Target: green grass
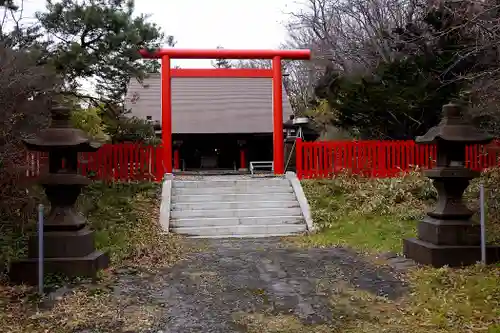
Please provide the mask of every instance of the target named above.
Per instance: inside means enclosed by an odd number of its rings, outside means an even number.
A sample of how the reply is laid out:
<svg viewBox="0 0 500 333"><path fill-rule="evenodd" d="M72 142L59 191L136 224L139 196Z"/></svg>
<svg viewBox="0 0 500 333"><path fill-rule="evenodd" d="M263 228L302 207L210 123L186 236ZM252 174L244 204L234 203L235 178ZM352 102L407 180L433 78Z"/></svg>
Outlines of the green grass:
<svg viewBox="0 0 500 333"><path fill-rule="evenodd" d="M402 239L415 236L416 221L400 221L396 218L380 216L371 216L359 219L353 216L347 216L337 220L336 225L321 232L306 236L301 241L306 246L315 246L319 247L336 246L349 246L363 252L368 252L377 253L390 251L397 253L401 252L401 247Z"/></svg>
<svg viewBox="0 0 500 333"><path fill-rule="evenodd" d="M314 223L321 230L319 232L299 237L293 237L288 240L299 246L313 247L343 246L350 247L365 253L377 253L390 251L397 253L401 252L403 239L415 236L416 232L417 217L422 215L418 210L422 206L419 204L409 207L416 202L412 196L405 196L400 189L394 189L395 182L386 184L388 194L383 195L369 192L375 190L375 187L383 183L376 181L365 188L360 187L359 180L346 178L340 178L335 180L309 181L303 182L303 188L311 206ZM398 204L393 203L393 208L398 205L406 206L402 213L388 208L391 200L397 201ZM414 192L420 195L426 192L419 189Z"/></svg>

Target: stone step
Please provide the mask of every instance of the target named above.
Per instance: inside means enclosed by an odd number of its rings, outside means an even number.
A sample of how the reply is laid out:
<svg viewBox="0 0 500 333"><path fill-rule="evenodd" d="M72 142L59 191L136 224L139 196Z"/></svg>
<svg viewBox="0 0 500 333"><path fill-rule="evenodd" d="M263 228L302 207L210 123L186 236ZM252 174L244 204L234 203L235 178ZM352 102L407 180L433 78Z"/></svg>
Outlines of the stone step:
<svg viewBox="0 0 500 333"><path fill-rule="evenodd" d="M243 187L249 187L272 186L289 186L290 184L288 179L280 178L267 178L265 179L226 179L204 180L184 180L180 181L176 180L173 181L173 188L202 188L225 187L232 187L236 186Z"/></svg>
<svg viewBox="0 0 500 333"><path fill-rule="evenodd" d="M226 235L204 236L192 236L194 235L187 236L188 238L199 239L217 239L238 238L271 238L284 237L293 235L295 234L283 233L274 233L272 234L256 234L234 235Z"/></svg>
<svg viewBox="0 0 500 333"><path fill-rule="evenodd" d="M296 216L274 216L252 217L242 217L212 218L193 218L173 219L169 222L171 227L205 227L224 226L247 225L253 225L258 226L258 225L301 224L305 223L302 215Z"/></svg>
<svg viewBox="0 0 500 333"><path fill-rule="evenodd" d="M248 235L258 235L262 237L269 237L278 235L283 236L306 232L306 224L281 224L275 225L269 224L267 225L234 225L230 226L190 227L173 227L171 231L178 234L193 236L224 237L248 237Z"/></svg>
<svg viewBox="0 0 500 333"><path fill-rule="evenodd" d="M235 217L250 217L273 216L297 216L301 214L301 210L300 207L287 208L286 206L281 208L271 208L263 209L259 208L243 209L210 209L212 210L205 209L201 210L171 211L171 219L188 218L212 218Z"/></svg>
<svg viewBox="0 0 500 333"><path fill-rule="evenodd" d="M206 210L217 209L253 209L284 208L291 208L300 207L297 200L291 200L287 201L242 201L244 202L238 201L234 202L230 201L220 201L194 202L182 202L174 201L171 207L172 211L195 210L201 210L208 209Z"/></svg>
<svg viewBox="0 0 500 333"><path fill-rule="evenodd" d="M181 195L187 195L191 194L195 195L206 194L238 194L242 193L249 194L261 194L270 195L276 193L293 193L293 189L291 185L279 185L275 186L260 186L250 187L246 186L220 187L208 187L198 188L194 187L192 188L188 187L172 188L172 196Z"/></svg>
<svg viewBox="0 0 500 333"><path fill-rule="evenodd" d="M185 203L208 202L248 202L261 201L263 198L262 194L258 193L227 193L225 194L173 194L172 199L172 203ZM289 201L296 200L295 194L291 190L286 192L277 192L272 194L272 200L281 201Z"/></svg>

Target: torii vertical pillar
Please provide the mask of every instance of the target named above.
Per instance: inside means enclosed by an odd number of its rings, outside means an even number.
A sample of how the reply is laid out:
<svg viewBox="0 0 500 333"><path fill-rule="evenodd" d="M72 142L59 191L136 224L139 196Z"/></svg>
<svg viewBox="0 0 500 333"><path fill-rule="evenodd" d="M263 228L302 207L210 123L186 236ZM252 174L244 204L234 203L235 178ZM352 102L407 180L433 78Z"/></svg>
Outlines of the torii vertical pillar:
<svg viewBox="0 0 500 333"><path fill-rule="evenodd" d="M163 150L163 165L166 173L172 173L173 169L172 162L172 119L171 86L171 71L170 56L164 55L161 62L161 102L162 122L161 127Z"/></svg>
<svg viewBox="0 0 500 333"><path fill-rule="evenodd" d="M283 94L281 64L281 60L308 60L312 57L310 50L239 50L217 49L206 50L192 49L159 49L153 52L146 50L140 50L141 55L145 58L156 59L161 59L161 88L162 130L163 152L163 164L166 173L172 173L172 126L171 81L171 59L268 59L272 60L273 99L273 151L274 173L278 175L284 174L284 153L283 130L283 103L282 98Z"/></svg>
<svg viewBox="0 0 500 333"><path fill-rule="evenodd" d="M274 173L278 175L284 174L284 153L283 130L283 103L282 96L283 94L281 60L280 56L275 56L272 61L273 79L273 155Z"/></svg>

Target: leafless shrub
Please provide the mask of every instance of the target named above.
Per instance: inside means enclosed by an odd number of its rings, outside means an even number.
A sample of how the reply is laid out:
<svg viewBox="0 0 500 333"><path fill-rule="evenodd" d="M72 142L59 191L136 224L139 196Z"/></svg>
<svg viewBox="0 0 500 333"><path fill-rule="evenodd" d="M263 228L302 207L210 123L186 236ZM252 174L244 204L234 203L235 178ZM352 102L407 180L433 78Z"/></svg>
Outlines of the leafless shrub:
<svg viewBox="0 0 500 333"><path fill-rule="evenodd" d="M422 0L304 0L299 2L301 9L289 14L290 18L286 26L289 34L289 40L286 46L292 48L310 48L313 53L313 60L308 63L297 62L292 64L289 69L290 75L290 94L294 95L294 101L299 104L298 108L303 110L314 93L312 87L323 71L328 67L347 74L368 72L381 62L389 61L395 57L395 53L389 42L388 36L394 28L402 27L422 13Z"/></svg>
<svg viewBox="0 0 500 333"><path fill-rule="evenodd" d="M24 173L26 161L26 151L21 142L22 136L29 134L46 125L47 121L47 101L51 97L57 82L56 76L47 67L36 65L37 54L27 51L13 50L5 46L5 44L0 44L0 179L0 238L11 237L12 229L18 227L23 228L24 224L33 210L34 201L23 186L25 178ZM0 249L0 262L4 261L1 256L9 256Z"/></svg>
<svg viewBox="0 0 500 333"><path fill-rule="evenodd" d="M471 116L494 133L500 135L500 110L497 106L500 99L497 86L500 80L500 70L498 66L500 54L500 4L495 0L300 0L301 8L291 13L287 28L289 35L288 47L304 47L313 49L314 58L310 64L294 63L291 92L304 106L313 93L311 88L318 78L318 74L324 71L327 67L347 75L353 75L369 73L380 63L391 61L401 55L396 44L401 42L406 54L412 54L412 45L418 53L427 47L434 53L443 39L450 38L457 39L455 60L441 74L444 86L458 80L464 83L463 97L471 103ZM446 15L435 18L442 21L442 26L448 26L439 32L422 33L423 18L432 10L437 10ZM394 33L395 29L410 31L415 30L415 36L405 36L406 40L400 41L398 35ZM460 65L473 58L475 65L462 72Z"/></svg>

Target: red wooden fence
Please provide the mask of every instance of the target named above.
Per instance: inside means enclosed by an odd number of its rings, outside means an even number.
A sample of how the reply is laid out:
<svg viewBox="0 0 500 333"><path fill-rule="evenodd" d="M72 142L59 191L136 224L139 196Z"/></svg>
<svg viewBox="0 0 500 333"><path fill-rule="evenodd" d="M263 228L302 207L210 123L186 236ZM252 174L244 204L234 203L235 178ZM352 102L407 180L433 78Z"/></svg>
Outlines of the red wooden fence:
<svg viewBox="0 0 500 333"><path fill-rule="evenodd" d="M327 178L346 170L356 174L372 177L393 177L404 171L408 171L415 167L430 168L435 165L436 149L434 145L417 145L413 140L403 141L332 141L304 142L298 138L296 145L296 160L297 174L299 178ZM88 177L105 181L136 181L140 180L161 181L164 173L161 156L162 150L161 146L147 146L139 144L106 144L95 153L80 153L78 164L79 173ZM474 145L466 147L466 167L478 170L498 165L497 152L479 145ZM48 165L46 153L28 152L27 156L28 168L25 176L34 177L47 171ZM493 143L500 148L500 141Z"/></svg>
<svg viewBox="0 0 500 333"><path fill-rule="evenodd" d="M156 181L161 181L164 173L161 156L162 149L161 146L147 146L139 144L105 144L96 153L79 153L78 169L79 173L88 177L105 181L137 181L141 180ZM26 176L31 177L37 177L41 173L45 173L48 168L48 156L46 153L34 152L28 152L27 157L28 167L26 172Z"/></svg>
<svg viewBox="0 0 500 333"><path fill-rule="evenodd" d="M306 178L327 178L345 170L349 171L355 174L372 177L393 177L404 171L408 171L417 166L424 169L433 167L436 159L436 147L432 145L418 145L413 140L403 141L328 141L304 142L298 138L296 145L296 159L297 175L299 179ZM466 148L466 167L476 170L482 170L486 168L498 165L497 152L480 145L471 145ZM493 145L500 146L500 142L496 141Z"/></svg>

